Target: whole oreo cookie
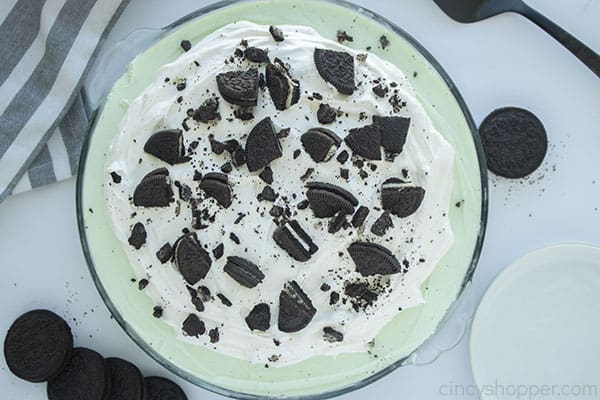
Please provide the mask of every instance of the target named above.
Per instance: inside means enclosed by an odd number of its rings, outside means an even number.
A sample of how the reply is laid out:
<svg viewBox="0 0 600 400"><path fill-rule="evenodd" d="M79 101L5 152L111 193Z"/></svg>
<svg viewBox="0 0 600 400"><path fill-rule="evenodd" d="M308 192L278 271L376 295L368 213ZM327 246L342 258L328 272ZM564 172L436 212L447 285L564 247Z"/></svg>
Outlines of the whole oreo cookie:
<svg viewBox="0 0 600 400"><path fill-rule="evenodd" d="M73 339L70 328L64 320L53 312L46 310L34 310L26 313L17 318L8 330L4 343L4 354L7 365L12 373L22 379L32 382L41 382L51 379L61 372L69 360L73 349Z"/></svg>
<svg viewBox="0 0 600 400"><path fill-rule="evenodd" d="M486 156L488 169L497 175L508 178L522 178L534 172L542 163L547 151L548 143L547 135L544 127L540 120L530 111L514 107L508 107L495 110L484 119L480 126L479 131Z"/></svg>
<svg viewBox="0 0 600 400"><path fill-rule="evenodd" d="M53 379L48 382L47 389L48 400L105 400L109 398L110 384L110 376L105 359L99 354L91 349L83 348L75 348L71 358L63 371Z"/></svg>
<svg viewBox="0 0 600 400"><path fill-rule="evenodd" d="M154 377L146 377L145 380L147 392L146 396L146 400L188 400L188 399L184 392L177 384L166 378L158 377L152 376Z"/></svg>
<svg viewBox="0 0 600 400"><path fill-rule="evenodd" d="M112 400L145 400L145 383L144 378L139 369L133 364L125 360L118 358L107 358L106 360L108 367L111 385L109 399Z"/></svg>

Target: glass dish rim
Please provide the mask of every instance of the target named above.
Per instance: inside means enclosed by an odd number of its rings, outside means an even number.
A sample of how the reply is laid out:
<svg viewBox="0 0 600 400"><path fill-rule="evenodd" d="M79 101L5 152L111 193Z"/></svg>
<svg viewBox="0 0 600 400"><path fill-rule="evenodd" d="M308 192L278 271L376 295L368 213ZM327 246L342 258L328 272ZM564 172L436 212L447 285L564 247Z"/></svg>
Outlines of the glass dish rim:
<svg viewBox="0 0 600 400"><path fill-rule="evenodd" d="M458 89L448 74L441 65L425 47L407 32L386 18L364 7L345 0L318 0L341 6L365 16L394 32L405 40L420 53L441 77L455 99L462 113L471 134L478 162L481 188L481 207L480 226L470 264L466 272L455 300L451 304L444 317L438 324L434 333L422 344L405 357L397 360L386 367L367 377L346 386L322 393L289 397L285 399L327 399L354 391L377 381L400 367L440 332L447 323L447 317L463 295L471 282L481 254L487 226L488 206L488 178L484 150L474 121L467 105ZM107 93L103 93L101 102L94 110L83 144L77 172L76 191L76 208L79 236L86 263L99 294L118 324L133 341L137 345L156 362L179 377L199 387L227 397L239 399L252 399L279 398L235 391L216 385L194 376L174 365L158 352L147 344L125 321L106 292L97 273L87 241L83 203L84 174L92 136L106 100ZM146 48L150 47L171 31L190 21L217 10L238 4L252 2L256 0L221 0L191 12L163 27L156 30L160 32Z"/></svg>

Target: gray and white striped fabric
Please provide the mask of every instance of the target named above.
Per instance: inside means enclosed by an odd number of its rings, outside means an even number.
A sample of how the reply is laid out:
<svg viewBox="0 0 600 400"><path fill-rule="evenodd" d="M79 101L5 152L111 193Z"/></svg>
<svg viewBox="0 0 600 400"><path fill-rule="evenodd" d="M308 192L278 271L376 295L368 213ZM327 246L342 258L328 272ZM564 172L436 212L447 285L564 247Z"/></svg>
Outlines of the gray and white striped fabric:
<svg viewBox="0 0 600 400"><path fill-rule="evenodd" d="M68 178L75 175L82 144L90 118L90 113L81 90L83 79L100 43L121 13L129 0L1 0L0 15L0 139L0 202L12 194Z"/></svg>

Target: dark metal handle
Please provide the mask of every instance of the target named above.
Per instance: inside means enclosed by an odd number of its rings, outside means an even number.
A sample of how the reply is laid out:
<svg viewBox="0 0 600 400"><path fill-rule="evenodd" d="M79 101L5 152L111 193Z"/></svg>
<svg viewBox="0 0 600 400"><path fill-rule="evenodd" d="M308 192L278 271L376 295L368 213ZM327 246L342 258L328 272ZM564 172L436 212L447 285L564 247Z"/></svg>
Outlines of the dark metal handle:
<svg viewBox="0 0 600 400"><path fill-rule="evenodd" d="M587 46L576 38L553 22L537 11L523 3L515 10L530 20L543 29L557 40L587 66L596 76L600 77L600 56Z"/></svg>

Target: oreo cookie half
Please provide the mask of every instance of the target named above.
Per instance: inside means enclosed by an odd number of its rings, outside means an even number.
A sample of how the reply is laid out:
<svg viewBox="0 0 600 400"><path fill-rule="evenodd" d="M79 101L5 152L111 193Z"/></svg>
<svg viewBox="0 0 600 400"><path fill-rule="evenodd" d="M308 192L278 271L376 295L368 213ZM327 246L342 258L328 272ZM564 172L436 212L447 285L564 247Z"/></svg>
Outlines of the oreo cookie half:
<svg viewBox="0 0 600 400"><path fill-rule="evenodd" d="M304 148L315 162L325 162L331 159L343 141L331 130L324 128L311 128L301 136L301 141Z"/></svg>
<svg viewBox="0 0 600 400"><path fill-rule="evenodd" d="M245 71L240 70L223 73L217 75L216 79L219 91L222 96L227 102L244 107L252 107L257 106L259 73L257 69L252 68Z"/></svg>
<svg viewBox="0 0 600 400"><path fill-rule="evenodd" d="M274 160L282 156L281 147L270 117L266 117L254 126L247 138L245 151L246 153L247 165L250 172L255 172L262 169L270 164Z"/></svg>
<svg viewBox="0 0 600 400"><path fill-rule="evenodd" d="M175 262L180 272L187 283L193 285L205 278L211 267L212 261L209 254L200 244L197 239L196 234L192 232L185 235L177 240L175 250Z"/></svg>
<svg viewBox="0 0 600 400"><path fill-rule="evenodd" d="M284 65L279 59L275 59L274 63L266 65L266 81L268 89L276 109L281 111L285 110L298 102L300 97L300 85L298 81L292 78L289 72Z"/></svg>
<svg viewBox="0 0 600 400"><path fill-rule="evenodd" d="M153 376L151 377L146 377L145 382L147 391L146 400L188 400L188 398L180 387L175 383L165 378Z"/></svg>
<svg viewBox="0 0 600 400"><path fill-rule="evenodd" d="M319 218L326 218L334 216L338 212L345 214L354 214L354 207L358 205L358 201L351 193L340 187L332 184L320 182L311 182L306 185L308 189L306 193L310 206L315 216Z"/></svg>
<svg viewBox="0 0 600 400"><path fill-rule="evenodd" d="M310 237L295 220L291 220L275 229L273 234L273 238L279 247L286 251L291 257L298 261L303 262L308 261L312 255L318 251L318 248Z"/></svg>
<svg viewBox="0 0 600 400"><path fill-rule="evenodd" d="M401 218L408 217L418 210L425 196L425 190L421 187L406 183L400 179L396 178L391 178L383 182L381 194L382 206L384 210L388 210L393 214Z"/></svg>
<svg viewBox="0 0 600 400"><path fill-rule="evenodd" d="M495 110L484 119L479 128L479 132L486 156L488 169L495 174L503 177L516 179L525 177L533 172L540 166L544 159L548 148L548 141L545 129L541 121L530 111L514 107L507 107Z"/></svg>
<svg viewBox="0 0 600 400"><path fill-rule="evenodd" d="M133 364L125 360L118 358L107 358L106 360L110 376L111 385L109 395L109 400L145 400L145 383L144 378L139 369Z"/></svg>
<svg viewBox="0 0 600 400"><path fill-rule="evenodd" d="M344 140L348 146L352 149L353 153L370 160L381 160L381 129L376 125L372 124L359 128L350 129L349 133Z"/></svg>
<svg viewBox="0 0 600 400"><path fill-rule="evenodd" d="M183 142L183 135L181 130L177 129L160 130L149 137L144 146L144 151L171 165L173 165L189 161L189 159L184 156L185 148Z"/></svg>
<svg viewBox="0 0 600 400"><path fill-rule="evenodd" d="M253 308L245 319L248 326L251 330L267 331L269 329L271 316L270 309L269 305L265 303L260 303L253 307Z"/></svg>
<svg viewBox="0 0 600 400"><path fill-rule="evenodd" d="M9 328L4 341L4 354L7 365L11 372L18 377L27 381L36 383L48 380L60 373L70 359L73 347L73 339L70 327L61 317L48 310L32 310L18 317Z"/></svg>
<svg viewBox="0 0 600 400"><path fill-rule="evenodd" d="M199 186L208 196L214 198L218 204L227 209L232 203L232 190L228 182L227 174L213 172L205 174L202 179Z"/></svg>
<svg viewBox="0 0 600 400"><path fill-rule="evenodd" d="M316 48L314 52L314 61L318 72L322 78L333 86L341 93L347 95L352 95L355 89L354 66L354 58L350 53L321 49Z"/></svg>
<svg viewBox="0 0 600 400"><path fill-rule="evenodd" d="M289 333L298 332L308 325L316 313L316 311L310 299L301 288L296 281L290 281L285 284L283 289L280 293L279 300L279 304L278 327L280 331Z"/></svg>
<svg viewBox="0 0 600 400"><path fill-rule="evenodd" d="M174 199L168 170L165 168L160 168L150 172L143 178L134 191L133 198L133 202L135 206L144 207L167 207Z"/></svg>
<svg viewBox="0 0 600 400"><path fill-rule="evenodd" d="M395 154L401 153L407 137L411 119L409 118L393 116L391 117L387 117L373 116L373 124L379 127L381 134L381 144L386 151Z"/></svg>
<svg viewBox="0 0 600 400"><path fill-rule="evenodd" d="M83 348L74 348L71 358L62 372L54 378L49 381L47 385L47 395L49 400L107 400L110 388L110 375L104 358L99 354L91 349Z"/></svg>
<svg viewBox="0 0 600 400"><path fill-rule="evenodd" d="M402 271L402 267L400 263L388 249L378 244L366 242L354 242L347 249L356 266L356 271L363 276L380 275L389 275L398 273Z"/></svg>
<svg viewBox="0 0 600 400"><path fill-rule="evenodd" d="M241 285L252 289L264 280L265 276L257 265L246 259L235 256L229 256L223 271L227 274Z"/></svg>

